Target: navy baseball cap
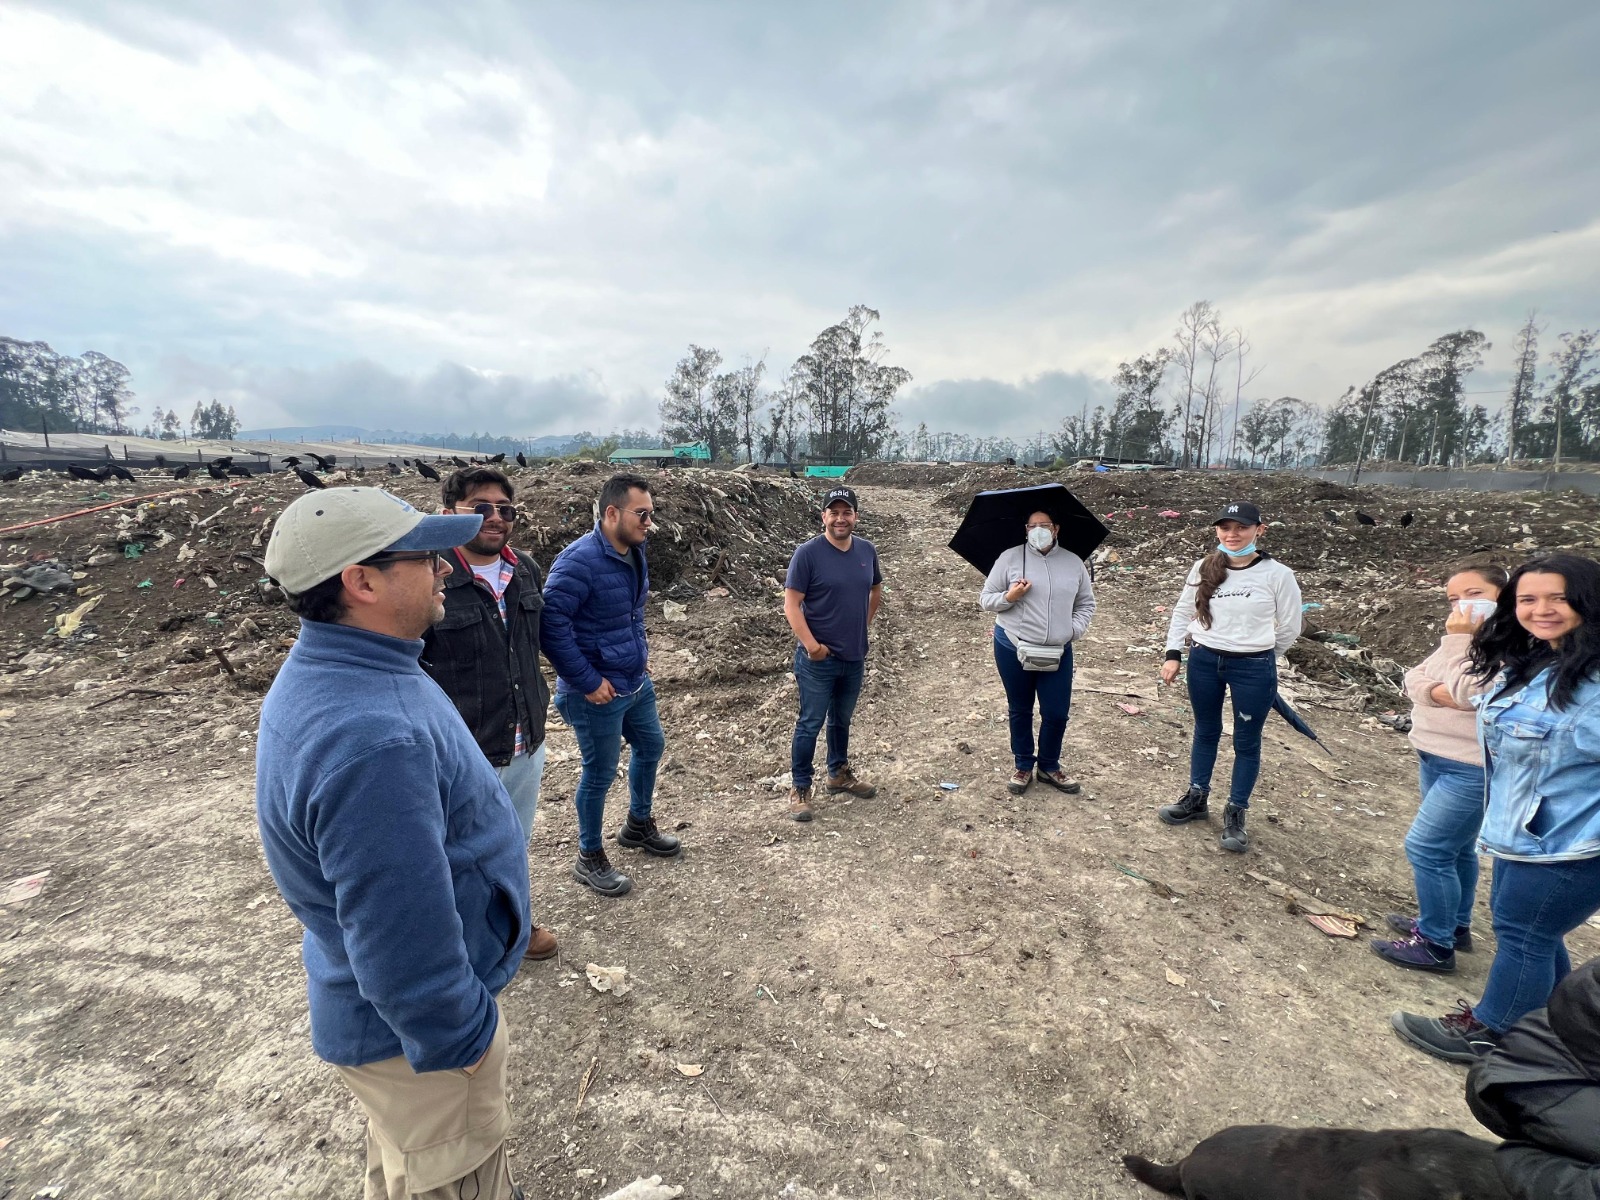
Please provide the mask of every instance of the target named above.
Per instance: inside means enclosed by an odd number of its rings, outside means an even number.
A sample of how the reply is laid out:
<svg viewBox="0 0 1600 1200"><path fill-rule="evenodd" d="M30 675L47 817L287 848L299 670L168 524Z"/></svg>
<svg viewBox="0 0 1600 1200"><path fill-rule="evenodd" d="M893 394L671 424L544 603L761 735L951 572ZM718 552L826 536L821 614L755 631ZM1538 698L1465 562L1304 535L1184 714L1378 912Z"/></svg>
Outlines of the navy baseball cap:
<svg viewBox="0 0 1600 1200"><path fill-rule="evenodd" d="M847 487L841 486L828 491L823 504L824 509L828 508L832 503L840 501L848 503L853 510L859 511L859 503L855 492Z"/></svg>
<svg viewBox="0 0 1600 1200"><path fill-rule="evenodd" d="M1224 504L1211 523L1217 525L1227 521L1235 521L1247 525L1257 525L1263 523L1260 512L1256 505L1244 502Z"/></svg>

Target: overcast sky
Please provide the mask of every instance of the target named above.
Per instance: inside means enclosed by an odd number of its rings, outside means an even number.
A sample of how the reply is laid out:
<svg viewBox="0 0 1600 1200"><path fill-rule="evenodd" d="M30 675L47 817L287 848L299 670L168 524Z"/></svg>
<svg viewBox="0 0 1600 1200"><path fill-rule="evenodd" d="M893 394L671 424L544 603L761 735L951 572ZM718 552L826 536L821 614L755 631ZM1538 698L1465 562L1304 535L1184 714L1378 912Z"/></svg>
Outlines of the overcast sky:
<svg viewBox="0 0 1600 1200"><path fill-rule="evenodd" d="M1535 307L1554 334L1600 321L1600 6L1589 0L1288 4L1275 0L1192 3L526 3L206 0L0 0L0 334L113 355L130 366L142 408L222 398L252 427L337 421L373 427L542 434L655 423L662 382L691 341L782 369L856 302L880 309L891 360L915 376L897 407L904 422L975 433L1030 433L1101 394L1118 361L1163 343L1185 305L1205 297L1248 333L1263 372L1253 391L1327 401L1447 331L1472 325L1495 343L1475 388L1501 387L1516 326Z"/></svg>

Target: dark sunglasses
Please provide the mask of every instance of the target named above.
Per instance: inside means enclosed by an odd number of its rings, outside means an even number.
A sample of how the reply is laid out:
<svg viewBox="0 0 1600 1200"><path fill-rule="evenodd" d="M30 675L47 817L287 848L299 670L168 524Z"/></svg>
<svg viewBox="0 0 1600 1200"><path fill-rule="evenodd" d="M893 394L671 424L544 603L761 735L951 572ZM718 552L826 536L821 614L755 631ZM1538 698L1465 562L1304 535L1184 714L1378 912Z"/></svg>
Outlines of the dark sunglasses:
<svg viewBox="0 0 1600 1200"><path fill-rule="evenodd" d="M630 512L643 523L653 523L654 511L655 510L648 508L626 510Z"/></svg>
<svg viewBox="0 0 1600 1200"><path fill-rule="evenodd" d="M381 553L362 561L357 565L374 566L381 569L395 563L413 561L420 562L429 561L430 570L437 573L442 555L441 551L418 551L416 552L399 552Z"/></svg>
<svg viewBox="0 0 1600 1200"><path fill-rule="evenodd" d="M510 522L516 520L516 507L510 503L503 503L497 504L486 502L480 502L470 506L466 511L476 514L486 520L497 513L503 521ZM464 512L461 505L455 505L452 510L458 513Z"/></svg>

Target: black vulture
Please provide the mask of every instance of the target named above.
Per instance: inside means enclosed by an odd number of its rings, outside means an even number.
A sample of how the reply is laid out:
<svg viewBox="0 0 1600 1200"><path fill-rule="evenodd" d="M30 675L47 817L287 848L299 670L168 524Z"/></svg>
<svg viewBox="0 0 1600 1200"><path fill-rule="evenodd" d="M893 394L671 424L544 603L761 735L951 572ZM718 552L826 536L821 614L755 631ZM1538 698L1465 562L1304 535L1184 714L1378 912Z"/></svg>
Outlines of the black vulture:
<svg viewBox="0 0 1600 1200"><path fill-rule="evenodd" d="M503 463L506 457L505 452L499 452L489 458L487 462L494 463Z"/></svg>
<svg viewBox="0 0 1600 1200"><path fill-rule="evenodd" d="M130 471L118 464L112 462L104 468L108 478L113 477L129 483L137 482L136 478Z"/></svg>
<svg viewBox="0 0 1600 1200"><path fill-rule="evenodd" d="M466 468L469 464L456 456L450 456L450 461L458 468Z"/></svg>
<svg viewBox="0 0 1600 1200"><path fill-rule="evenodd" d="M174 480L183 480L188 478L193 467L189 464L182 464L173 471L173 476Z"/></svg>
<svg viewBox="0 0 1600 1200"><path fill-rule="evenodd" d="M296 456L285 456L279 461L291 468L299 466L302 460Z"/></svg>
<svg viewBox="0 0 1600 1200"><path fill-rule="evenodd" d="M392 461L387 464L387 471L390 476L398 476L402 474L401 468Z"/></svg>
<svg viewBox="0 0 1600 1200"><path fill-rule="evenodd" d="M66 469L69 476L75 479L90 482L103 482L110 476L103 476L97 472L76 464L69 464Z"/></svg>
<svg viewBox="0 0 1600 1200"><path fill-rule="evenodd" d="M205 464L207 473L212 479L225 482L228 477L227 471L216 462L210 462Z"/></svg>
<svg viewBox="0 0 1600 1200"><path fill-rule="evenodd" d="M1414 521L1414 513L1407 511L1399 520L1399 524L1403 527L1409 527Z"/></svg>
<svg viewBox="0 0 1600 1200"><path fill-rule="evenodd" d="M521 468L526 468L528 464L525 455L519 451L515 457L516 461Z"/></svg>
<svg viewBox="0 0 1600 1200"><path fill-rule="evenodd" d="M156 454L154 458L155 467L158 469L165 469L168 465L164 455Z"/></svg>
<svg viewBox="0 0 1600 1200"><path fill-rule="evenodd" d="M1370 527L1378 525L1377 519L1356 509L1355 515L1357 520L1361 525Z"/></svg>
<svg viewBox="0 0 1600 1200"><path fill-rule="evenodd" d="M227 469L230 476L249 479L254 475L248 468L241 466L233 466Z"/></svg>
<svg viewBox="0 0 1600 1200"><path fill-rule="evenodd" d="M325 472L331 470L336 460L336 456L324 456L308 451L307 455L317 463L316 469Z"/></svg>
<svg viewBox="0 0 1600 1200"><path fill-rule="evenodd" d="M0 482L14 482L20 479L23 472L23 468L19 466L0 473Z"/></svg>
<svg viewBox="0 0 1600 1200"><path fill-rule="evenodd" d="M295 474L308 488L319 489L325 489L326 485L317 475L301 467L293 468Z"/></svg>
<svg viewBox="0 0 1600 1200"><path fill-rule="evenodd" d="M438 471L418 458L414 464L421 475L426 478L435 481L440 481L441 477Z"/></svg>

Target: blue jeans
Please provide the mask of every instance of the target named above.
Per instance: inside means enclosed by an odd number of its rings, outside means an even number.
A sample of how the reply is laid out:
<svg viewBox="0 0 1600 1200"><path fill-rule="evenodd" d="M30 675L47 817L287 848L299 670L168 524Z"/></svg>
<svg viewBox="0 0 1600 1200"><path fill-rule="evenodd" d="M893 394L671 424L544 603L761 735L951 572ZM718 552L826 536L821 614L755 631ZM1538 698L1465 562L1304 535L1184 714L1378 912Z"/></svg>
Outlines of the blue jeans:
<svg viewBox="0 0 1600 1200"><path fill-rule="evenodd" d="M1188 693L1196 721L1191 753L1191 784L1209 792L1222 732L1222 708L1225 692L1231 694L1234 726L1233 739L1234 760L1228 803L1245 809L1259 774L1262 730L1276 697L1276 661L1272 651L1247 657L1225 657L1201 645L1194 645L1187 671Z"/></svg>
<svg viewBox="0 0 1600 1200"><path fill-rule="evenodd" d="M622 741L626 740L632 751L628 775L630 816L641 822L650 817L657 768L664 751L664 736L660 723L653 683L647 677L638 690L604 704L592 704L579 692L558 691L554 705L576 737L583 765L575 799L579 828L579 850L588 854L601 850L605 800L620 761Z"/></svg>
<svg viewBox="0 0 1600 1200"><path fill-rule="evenodd" d="M993 646L996 664L1007 696L1011 748L1017 771L1031 772L1036 763L1041 771L1052 773L1061 769L1061 749L1070 714L1073 679L1073 655L1071 643L1064 648L1059 669L1054 672L1027 671L1018 661L1015 646L998 624L994 630ZM1040 716L1037 757L1035 751L1033 716L1036 699Z"/></svg>
<svg viewBox="0 0 1600 1200"><path fill-rule="evenodd" d="M793 667L798 685L800 710L792 738L791 755L792 786L802 789L812 786L817 737L826 724L827 765L830 776L838 774L848 763L849 726L862 688L865 670L864 661L844 661L831 654L819 662L812 661L803 648L797 645Z"/></svg>
<svg viewBox="0 0 1600 1200"><path fill-rule="evenodd" d="M542 743L533 753L517 755L506 765L495 770L507 791L520 822L526 839L531 839L546 756L546 745Z"/></svg>
<svg viewBox="0 0 1600 1200"><path fill-rule="evenodd" d="M1405 853L1413 869L1419 912L1417 930L1429 941L1448 947L1454 944L1455 929L1471 926L1479 866L1475 843L1485 815L1485 778L1482 766L1418 751L1421 804L1405 839Z"/></svg>
<svg viewBox="0 0 1600 1200"><path fill-rule="evenodd" d="M1600 909L1600 857L1567 862L1529 862L1495 859L1491 887L1491 905L1497 948L1481 1002L1472 1009L1476 1018L1497 1032L1504 1032L1524 1015L1545 1005L1556 984L1570 972L1571 964L1563 937Z"/></svg>

